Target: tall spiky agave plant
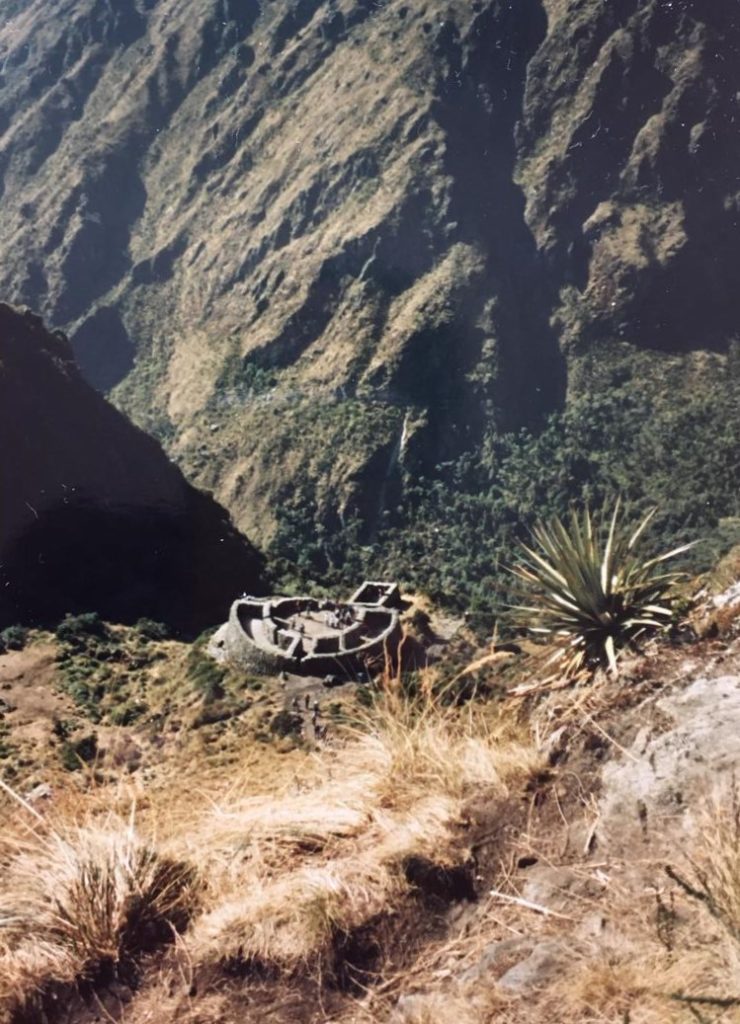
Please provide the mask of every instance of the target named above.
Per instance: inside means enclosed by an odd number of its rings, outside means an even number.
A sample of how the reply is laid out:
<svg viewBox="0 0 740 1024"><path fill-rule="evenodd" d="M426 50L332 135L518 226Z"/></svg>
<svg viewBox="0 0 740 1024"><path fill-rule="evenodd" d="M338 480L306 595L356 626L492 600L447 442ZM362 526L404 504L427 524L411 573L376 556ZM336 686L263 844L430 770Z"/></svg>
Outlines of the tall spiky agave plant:
<svg viewBox="0 0 740 1024"><path fill-rule="evenodd" d="M534 545L521 545L519 562L511 569L529 591L531 603L514 607L520 622L531 631L555 641L558 648L552 660L564 660L567 673L573 673L588 665L604 664L616 671L618 653L642 634L666 627L671 615L670 602L665 600L667 593L683 575L677 571L665 571L663 563L691 548L693 544L687 544L655 557L644 559L635 550L658 509L652 509L633 531L621 520L621 504L618 499L609 518L606 513L595 523L588 507L579 514L575 509L564 523L558 516L536 526L532 533Z"/></svg>

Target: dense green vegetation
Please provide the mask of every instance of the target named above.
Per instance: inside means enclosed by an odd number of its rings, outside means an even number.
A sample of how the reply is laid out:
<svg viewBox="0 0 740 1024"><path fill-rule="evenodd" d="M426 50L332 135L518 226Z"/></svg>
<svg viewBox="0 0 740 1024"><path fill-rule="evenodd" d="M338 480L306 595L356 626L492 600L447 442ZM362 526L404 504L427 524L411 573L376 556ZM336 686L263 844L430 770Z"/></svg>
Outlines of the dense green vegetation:
<svg viewBox="0 0 740 1024"><path fill-rule="evenodd" d="M163 655L153 646L151 634L164 632L164 627L149 620L140 620L132 631L115 630L106 625L94 611L64 618L55 631L60 646L58 655L64 687L84 715L92 722L105 722L115 725L131 724L149 712L148 704L140 698L140 690L146 686L149 668Z"/></svg>
<svg viewBox="0 0 740 1024"><path fill-rule="evenodd" d="M266 392L276 385L276 377L274 371L261 365L248 357L243 357L237 353L233 353L225 359L223 368L217 380L209 406L212 411L216 411L223 406L240 404Z"/></svg>
<svg viewBox="0 0 740 1024"><path fill-rule="evenodd" d="M284 586L350 587L362 574L389 574L453 607L498 612L512 600L512 580L502 567L511 563L518 541L526 538L537 519L566 514L572 504L598 506L621 495L627 515L637 518L656 504L659 509L647 538L649 548L664 549L701 539L682 564L697 570L710 566L731 543L740 541L740 498L740 398L731 378L710 393L658 404L627 383L574 401L565 412L553 414L539 435L528 431L488 437L480 450L436 467L430 477L404 481L402 500L373 535L372 526L356 517L342 523L338 516L321 512L310 487L280 511L279 529L268 555Z"/></svg>
<svg viewBox="0 0 740 1024"><path fill-rule="evenodd" d="M136 623L134 628L141 638L150 640L159 641L169 639L170 632L166 624L147 618L140 618Z"/></svg>
<svg viewBox="0 0 740 1024"><path fill-rule="evenodd" d="M97 612L87 612L76 615L66 615L56 628L56 635L59 642L71 648L85 648L92 638L105 641L109 635L107 628Z"/></svg>
<svg viewBox="0 0 740 1024"><path fill-rule="evenodd" d="M29 631L26 627L19 625L12 625L0 631L0 653L13 650L22 650L27 642Z"/></svg>

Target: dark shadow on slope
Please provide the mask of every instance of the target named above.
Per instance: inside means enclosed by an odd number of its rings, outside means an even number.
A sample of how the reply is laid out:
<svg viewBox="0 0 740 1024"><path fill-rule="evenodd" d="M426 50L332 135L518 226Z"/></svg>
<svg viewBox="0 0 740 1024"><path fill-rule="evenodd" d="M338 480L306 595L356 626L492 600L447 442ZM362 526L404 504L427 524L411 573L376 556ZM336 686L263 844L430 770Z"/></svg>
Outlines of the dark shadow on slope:
<svg viewBox="0 0 740 1024"><path fill-rule="evenodd" d="M236 531L225 513L206 495L189 488L180 507L105 507L94 500L60 504L45 511L14 541L0 549L0 626L14 623L53 626L67 613L97 611L105 620L132 624L142 616L167 623L177 634L191 636L226 619L230 600L246 590L260 589L263 561Z"/></svg>
<svg viewBox="0 0 740 1024"><path fill-rule="evenodd" d="M549 319L556 295L524 217L524 196L514 180L516 156L515 127L521 115L528 63L545 36L548 22L540 0L525 0L517 5L494 1L476 16L463 46L454 23L446 22L437 30L436 55L444 70L433 112L448 138L445 166L453 181L452 212L463 240L481 245L487 257L488 294L497 298L495 383L490 394L502 428L539 424L549 412L562 406L565 394L565 364Z"/></svg>
<svg viewBox="0 0 740 1024"><path fill-rule="evenodd" d="M153 439L137 428L84 381L73 360L71 347L63 335L48 332L39 318L0 303L0 430L5 454L0 463L0 626L16 623L52 625L68 611L96 611L110 620L131 622L144 615L167 622L174 630L190 633L223 620L234 595L262 587L263 560L247 539L237 532L225 511L209 496L191 487Z"/></svg>
<svg viewBox="0 0 740 1024"><path fill-rule="evenodd" d="M112 287L129 271L131 264L129 245L132 227L143 211L146 201L146 192L138 167L138 145L135 136L123 141L118 149L92 156L87 163L75 213L78 221L61 261L61 272L65 286L56 303L52 315L55 322L61 324L69 323L84 314L94 302Z"/></svg>
<svg viewBox="0 0 740 1024"><path fill-rule="evenodd" d="M96 310L72 336L71 341L81 370L86 379L97 389L104 392L110 390L126 376L133 367L135 348L125 328L117 308L104 306Z"/></svg>

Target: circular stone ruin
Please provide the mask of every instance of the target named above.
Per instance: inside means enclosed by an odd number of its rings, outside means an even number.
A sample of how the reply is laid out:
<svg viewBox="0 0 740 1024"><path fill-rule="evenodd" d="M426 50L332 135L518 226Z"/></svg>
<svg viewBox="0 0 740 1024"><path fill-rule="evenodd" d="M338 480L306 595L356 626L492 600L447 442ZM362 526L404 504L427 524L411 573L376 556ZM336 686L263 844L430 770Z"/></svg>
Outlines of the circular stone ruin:
<svg viewBox="0 0 740 1024"><path fill-rule="evenodd" d="M228 622L219 633L217 640L224 658L252 668L259 667L311 676L352 675L363 671L372 661L385 656L395 658L401 638L399 589L396 583L367 581L347 601L302 597L275 597L264 599L245 596L232 603Z"/></svg>

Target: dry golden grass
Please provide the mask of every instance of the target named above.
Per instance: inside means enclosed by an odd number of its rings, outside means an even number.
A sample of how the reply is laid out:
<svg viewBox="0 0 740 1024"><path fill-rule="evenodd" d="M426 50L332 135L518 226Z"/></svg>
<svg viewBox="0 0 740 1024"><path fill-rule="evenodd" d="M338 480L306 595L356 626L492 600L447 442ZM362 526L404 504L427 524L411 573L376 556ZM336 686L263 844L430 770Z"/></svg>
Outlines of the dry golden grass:
<svg viewBox="0 0 740 1024"><path fill-rule="evenodd" d="M295 970L331 952L337 936L346 936L378 916L392 914L412 889L403 870L410 857L423 857L445 867L461 862L467 854L458 841L465 802L472 794L504 795L508 781L528 775L538 761L523 743L514 744L479 713L444 708L429 699L414 704L386 695L364 727L357 727L331 761L324 781L275 802L266 796L219 802L188 839L188 857L203 867L208 879L207 912L194 924L189 942L196 960L233 959Z"/></svg>
<svg viewBox="0 0 740 1024"><path fill-rule="evenodd" d="M540 767L538 756L522 732L489 709L470 704L463 708L447 707L431 699L410 702L388 694L382 704L374 710L370 727L357 734L350 756L355 765L363 765L377 778L381 798L397 806L417 799L420 791L442 793L460 800L479 787L498 787L503 790L510 779L527 777Z"/></svg>
<svg viewBox="0 0 740 1024"><path fill-rule="evenodd" d="M569 867L580 877L604 880L587 890L576 890L550 914L521 898L525 875L517 874L516 855L493 884L497 889L447 921L427 912L407 868L413 858L439 869L468 869L470 798L496 805L516 796L543 767L536 747L544 741L548 709L551 727L562 719L564 694L554 693L541 702L536 744L505 709L475 703L452 708L433 698L424 678L419 699L405 698L398 679L387 672L382 695L365 720L354 723L333 745L301 763L266 756L270 785L254 763L238 777L173 775L168 787L151 788L146 812L129 819L125 790L78 794L57 800L46 818L21 808L26 825L12 827L0 846L0 1013L48 990L151 964L150 987L127 1015L130 1024L160 1024L163 1019L240 1021L237 992L294 995L311 982L319 1004L349 942L367 934L381 949L376 961L349 963L369 990L322 1017L312 1004L304 1020L330 1019L342 1024L491 1024L680 1024L700 1019L725 1023L740 1020L740 1007L730 1001L740 993L740 802L732 789L698 817L694 833L680 833L672 879L663 870L664 847L643 847L599 867L588 854ZM560 940L570 952L558 976L524 997L497 987L497 971L475 974L490 945L515 935L533 942ZM616 680L567 692L568 720L582 719L590 726L620 691ZM542 864L560 865L547 834L538 831L534 804L519 840ZM144 961L143 956L179 934L175 954ZM176 991L188 989L187 979L196 979L197 998L178 1005ZM574 797L564 814L592 813ZM609 920L604 931L585 928L588 917Z"/></svg>
<svg viewBox="0 0 740 1024"><path fill-rule="evenodd" d="M423 858L440 867L458 866L469 856L461 837L466 801L473 795L505 796L509 783L525 778L539 763L527 745L482 710L445 708L428 696L410 703L389 688L367 721L352 728L334 750L317 755L302 779L276 776L272 794L244 779L219 785L212 779L187 794L157 790L136 824L120 816L128 797L120 790L114 793L118 816L103 813L104 793L59 801L59 812L48 822L28 809L29 827L17 829L5 842L4 859L8 866L0 887L0 996L7 1006L25 1002L54 986L75 984L134 965L143 953L172 939L194 915L180 945L195 968L227 962L262 965L289 973L330 970L337 944L371 922L390 919L407 905L413 890L405 871L409 858Z"/></svg>
<svg viewBox="0 0 740 1024"><path fill-rule="evenodd" d="M110 816L106 820L50 828L39 820L31 831L6 839L4 854L6 865L0 890L0 1009L7 1009L41 995L51 987L95 980L102 972L117 973L131 969L142 954L168 941L186 925L197 901L196 871L185 863L160 852L138 835L133 822Z"/></svg>

